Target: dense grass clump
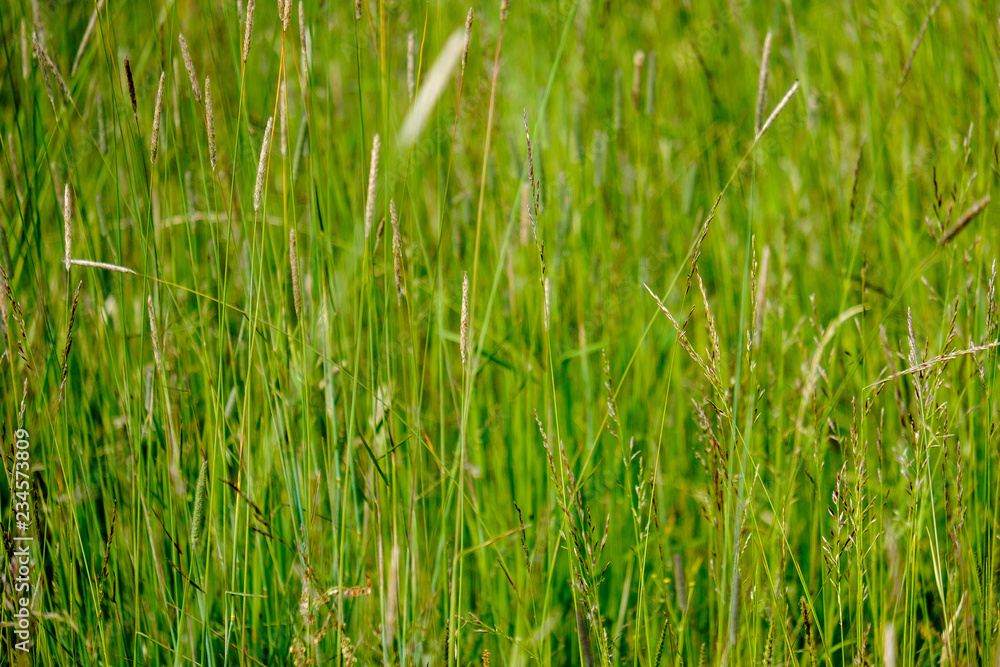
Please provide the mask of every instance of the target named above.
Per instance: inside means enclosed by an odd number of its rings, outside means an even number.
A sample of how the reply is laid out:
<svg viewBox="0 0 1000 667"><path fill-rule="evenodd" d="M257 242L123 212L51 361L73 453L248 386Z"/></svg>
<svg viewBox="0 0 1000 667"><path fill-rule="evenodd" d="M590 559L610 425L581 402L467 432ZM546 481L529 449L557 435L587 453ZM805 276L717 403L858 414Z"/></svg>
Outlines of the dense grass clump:
<svg viewBox="0 0 1000 667"><path fill-rule="evenodd" d="M18 428L30 432L32 658L36 664L357 665L1000 665L1000 397L996 260L1000 53L996 10L974 2L826 3L726 1L443 3L214 0L52 2L19 0L0 5L0 430L3 446L2 659L27 665L14 640Z"/></svg>

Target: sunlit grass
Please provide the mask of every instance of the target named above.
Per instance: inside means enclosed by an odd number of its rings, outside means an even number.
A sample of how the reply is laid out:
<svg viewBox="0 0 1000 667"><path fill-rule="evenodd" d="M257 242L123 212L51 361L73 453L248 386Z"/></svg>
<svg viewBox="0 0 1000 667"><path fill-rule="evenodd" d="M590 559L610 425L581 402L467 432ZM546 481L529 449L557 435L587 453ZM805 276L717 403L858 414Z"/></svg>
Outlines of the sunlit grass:
<svg viewBox="0 0 1000 667"><path fill-rule="evenodd" d="M12 637L15 430L31 432L35 664L770 665L995 665L1000 657L997 530L1000 477L996 210L988 198L999 175L996 12L971 3L833 4L719 2L475 4L467 33L468 6L446 3L294 3L257 3L248 31L246 2L18 3L0 7L0 170L4 482L3 656L23 662Z"/></svg>

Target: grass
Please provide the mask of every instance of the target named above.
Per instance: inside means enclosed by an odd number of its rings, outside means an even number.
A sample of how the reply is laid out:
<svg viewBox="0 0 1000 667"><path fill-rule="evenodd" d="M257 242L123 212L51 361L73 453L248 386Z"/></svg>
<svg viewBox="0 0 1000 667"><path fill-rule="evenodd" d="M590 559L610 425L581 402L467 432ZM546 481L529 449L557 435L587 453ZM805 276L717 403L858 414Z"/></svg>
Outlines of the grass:
<svg viewBox="0 0 1000 667"><path fill-rule="evenodd" d="M17 1L0 6L2 400L4 541L3 656L9 664L29 664L13 646L16 429L31 432L33 661L37 664L304 665L1000 665L997 235L998 128L1000 47L995 13L972 3L582 2L475 4L467 61L457 55L469 7L450 3L378 2L291 4L285 31L275 2L258 3L245 60L245 2L53 3ZM151 162L154 108L164 75L156 160ZM69 249L62 224L65 189L71 192ZM773 34L768 74L760 76L767 32ZM215 150L207 135L210 86Z"/></svg>

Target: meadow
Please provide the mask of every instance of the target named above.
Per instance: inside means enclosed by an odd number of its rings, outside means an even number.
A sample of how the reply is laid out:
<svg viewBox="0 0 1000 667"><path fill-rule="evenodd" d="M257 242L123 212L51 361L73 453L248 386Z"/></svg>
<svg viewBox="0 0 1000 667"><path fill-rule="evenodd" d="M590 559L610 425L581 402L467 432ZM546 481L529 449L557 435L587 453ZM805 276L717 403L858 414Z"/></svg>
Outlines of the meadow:
<svg viewBox="0 0 1000 667"><path fill-rule="evenodd" d="M1000 179L1000 29L996 7L971 1L834 2L719 0L488 2L277 0L16 0L0 4L0 425L3 455L0 662L15 665L437 665L1000 666L1000 318L996 296L997 210L990 193ZM30 652L18 648L19 608L30 608Z"/></svg>

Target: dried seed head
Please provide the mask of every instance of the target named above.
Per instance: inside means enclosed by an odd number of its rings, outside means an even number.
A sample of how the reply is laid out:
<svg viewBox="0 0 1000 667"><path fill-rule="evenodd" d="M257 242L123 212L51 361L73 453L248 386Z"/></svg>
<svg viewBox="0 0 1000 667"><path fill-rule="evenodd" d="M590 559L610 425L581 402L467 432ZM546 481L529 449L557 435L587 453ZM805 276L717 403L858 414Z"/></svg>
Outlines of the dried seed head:
<svg viewBox="0 0 1000 667"><path fill-rule="evenodd" d="M527 246L531 238L532 229L530 208L531 204L530 186L528 182L522 183L521 196L521 213L520 236L521 245Z"/></svg>
<svg viewBox="0 0 1000 667"><path fill-rule="evenodd" d="M632 98L634 107L638 110L640 91L642 67L645 61L645 53L641 50L637 50L633 57L633 79Z"/></svg>
<svg viewBox="0 0 1000 667"><path fill-rule="evenodd" d="M790 100L799 87L799 81L795 81L794 83L766 120L759 131L756 136L758 139L763 136Z"/></svg>
<svg viewBox="0 0 1000 667"><path fill-rule="evenodd" d="M505 23L509 9L509 0L502 0L501 4L501 8L500 15L502 25Z"/></svg>
<svg viewBox="0 0 1000 667"><path fill-rule="evenodd" d="M461 63L461 70L464 75L471 41L472 27L474 16L474 10L470 7L465 25L465 33L462 56Z"/></svg>
<svg viewBox="0 0 1000 667"><path fill-rule="evenodd" d="M242 61L244 65L247 61L252 37L253 23L255 4L255 0L248 0L247 7L245 29L242 54Z"/></svg>
<svg viewBox="0 0 1000 667"><path fill-rule="evenodd" d="M196 487L190 537L192 551L196 548L197 544L201 537L205 521L204 509L206 499L208 482L207 478L208 462L203 459L201 465Z"/></svg>
<svg viewBox="0 0 1000 667"><path fill-rule="evenodd" d="M362 16L362 0L355 0L355 12L356 20L361 20Z"/></svg>
<svg viewBox="0 0 1000 667"><path fill-rule="evenodd" d="M954 225L944 232L938 242L940 246L944 246L951 242L964 228L984 210L991 201L991 196L988 194L981 199L977 201L961 215Z"/></svg>
<svg viewBox="0 0 1000 667"><path fill-rule="evenodd" d="M154 308L151 295L147 295L147 305L151 337L154 359L157 368L162 378L163 374L163 368L161 352L160 341L155 319Z"/></svg>
<svg viewBox="0 0 1000 667"><path fill-rule="evenodd" d="M467 363L468 357L469 331L469 285L467 272L463 273L460 337L460 350L463 367Z"/></svg>
<svg viewBox="0 0 1000 667"><path fill-rule="evenodd" d="M182 33L178 35L183 60L187 71L194 98L197 102L201 103L201 92L195 72L194 67L186 41Z"/></svg>
<svg viewBox="0 0 1000 667"><path fill-rule="evenodd" d="M69 271L72 259L71 247L72 239L73 194L69 184L67 183L64 189L63 214L64 226L64 268Z"/></svg>
<svg viewBox="0 0 1000 667"><path fill-rule="evenodd" d="M213 172L216 170L217 160L216 143L213 106L212 101L210 78L206 76L205 83L205 100L206 122L211 167Z"/></svg>
<svg viewBox="0 0 1000 667"><path fill-rule="evenodd" d="M54 76L67 102L71 105L73 104L72 97L69 89L58 69L45 50L44 45L36 41L37 47L37 55L46 70Z"/></svg>
<svg viewBox="0 0 1000 667"><path fill-rule="evenodd" d="M365 214L365 238L368 239L370 235L374 217L376 192L377 188L378 165L380 149L380 138L378 134L373 137L370 165Z"/></svg>
<svg viewBox="0 0 1000 667"><path fill-rule="evenodd" d="M165 77L165 73L161 71L155 105L154 112L150 143L150 159L152 164L156 163L159 139L160 121L161 117Z"/></svg>
<svg viewBox="0 0 1000 667"><path fill-rule="evenodd" d="M41 68L48 98L54 111L56 110L48 68L44 64L43 53L37 32L33 32L32 37L32 41L34 56L42 65Z"/></svg>
<svg viewBox="0 0 1000 667"><path fill-rule="evenodd" d="M32 12L34 31L38 36L38 40L42 48L44 48L46 44L46 36L45 27L38 0L31 0Z"/></svg>
<svg viewBox="0 0 1000 667"><path fill-rule="evenodd" d="M530 135L526 113L526 109L523 109L523 120L526 137L527 153L529 170L528 173L528 182L530 186L531 196L527 211L528 219L531 225L533 235L536 245L538 242L538 238L536 222L539 194L539 189L535 179L534 164Z"/></svg>
<svg viewBox="0 0 1000 667"><path fill-rule="evenodd" d="M137 121L137 106L135 89L133 77L128 57L125 57L124 62L129 93L134 116Z"/></svg>
<svg viewBox="0 0 1000 667"><path fill-rule="evenodd" d="M756 113L755 118L755 135L759 133L764 119L764 112L766 101L766 89L769 70L769 61L772 43L772 34L769 30L766 35L763 50L759 75Z"/></svg>
<svg viewBox="0 0 1000 667"><path fill-rule="evenodd" d="M254 194L254 208L255 212L260 210L262 202L262 198L266 168L273 127L273 116L268 119L265 130L259 158Z"/></svg>
<svg viewBox="0 0 1000 667"><path fill-rule="evenodd" d="M404 290L402 282L402 257L401 236L399 226L397 211L393 200L390 200L390 214L393 231L394 276L395 284L397 295L397 305L401 307L401 301L404 294Z"/></svg>
<svg viewBox="0 0 1000 667"><path fill-rule="evenodd" d="M283 33L287 32L291 2L291 0L278 0L278 10L281 20Z"/></svg>
<svg viewBox="0 0 1000 667"><path fill-rule="evenodd" d="M300 317L302 310L300 285L298 263L296 236L295 229L292 225L289 230L289 250L291 275L293 290L293 296L296 315Z"/></svg>

